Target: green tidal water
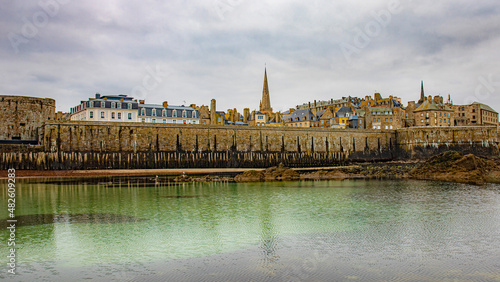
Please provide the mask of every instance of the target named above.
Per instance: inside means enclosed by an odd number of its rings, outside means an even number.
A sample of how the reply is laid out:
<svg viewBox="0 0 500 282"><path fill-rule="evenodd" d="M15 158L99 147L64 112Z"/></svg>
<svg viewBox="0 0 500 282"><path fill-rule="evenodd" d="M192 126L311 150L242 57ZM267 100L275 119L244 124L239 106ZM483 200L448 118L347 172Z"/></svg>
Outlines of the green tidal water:
<svg viewBox="0 0 500 282"><path fill-rule="evenodd" d="M16 215L19 221L16 230L16 253L17 275L7 274L7 239L10 234L4 222L0 233L4 261L0 279L9 278L13 281L75 281L88 279L106 281L314 281L351 280L457 280L500 281L500 186L491 184L483 187L440 182L363 180L254 183L194 183L176 185L147 178L108 178L103 180L59 181L29 180L17 182ZM0 201L7 204L7 184L1 181ZM6 204L1 206L0 217L5 223L8 216Z"/></svg>

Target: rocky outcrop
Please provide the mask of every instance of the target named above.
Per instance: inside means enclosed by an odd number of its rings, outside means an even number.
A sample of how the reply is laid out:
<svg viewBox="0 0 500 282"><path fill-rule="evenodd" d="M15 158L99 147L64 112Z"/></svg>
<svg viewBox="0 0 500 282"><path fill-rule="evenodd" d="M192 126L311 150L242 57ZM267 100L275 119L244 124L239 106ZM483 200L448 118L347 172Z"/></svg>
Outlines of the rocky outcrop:
<svg viewBox="0 0 500 282"><path fill-rule="evenodd" d="M259 182L264 181L264 174L262 171L250 170L249 170L235 176L234 180L237 182Z"/></svg>
<svg viewBox="0 0 500 282"><path fill-rule="evenodd" d="M236 176L234 179L237 182L248 182L271 181L281 181L296 180L300 179L300 174L293 170L280 164L280 166L267 168L265 171L250 170Z"/></svg>
<svg viewBox="0 0 500 282"><path fill-rule="evenodd" d="M499 168L494 161L479 157L472 154L465 155L459 152L453 151L449 151L433 157L415 169L410 173L410 177L415 179L438 180L453 182L466 183L479 185L488 182L500 182L500 173Z"/></svg>

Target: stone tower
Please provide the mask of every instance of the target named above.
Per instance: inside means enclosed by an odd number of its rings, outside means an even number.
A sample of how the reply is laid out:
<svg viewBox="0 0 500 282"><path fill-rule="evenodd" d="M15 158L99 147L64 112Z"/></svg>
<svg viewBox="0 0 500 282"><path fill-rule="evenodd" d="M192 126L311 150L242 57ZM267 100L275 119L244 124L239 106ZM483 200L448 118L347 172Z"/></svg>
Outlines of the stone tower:
<svg viewBox="0 0 500 282"><path fill-rule="evenodd" d="M271 107L269 91L268 87L267 76L267 69L265 68L264 84L263 87L262 99L260 103L260 112L265 113L272 113L272 109Z"/></svg>
<svg viewBox="0 0 500 282"><path fill-rule="evenodd" d="M421 96L418 102L418 104L422 104L426 99L424 94L424 90L423 81L421 81Z"/></svg>

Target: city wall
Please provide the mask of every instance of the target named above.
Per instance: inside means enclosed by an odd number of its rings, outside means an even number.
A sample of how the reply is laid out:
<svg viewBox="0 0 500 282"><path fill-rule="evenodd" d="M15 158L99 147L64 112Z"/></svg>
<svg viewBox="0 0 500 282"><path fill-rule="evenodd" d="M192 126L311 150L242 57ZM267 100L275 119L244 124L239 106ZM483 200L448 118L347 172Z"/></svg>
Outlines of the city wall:
<svg viewBox="0 0 500 282"><path fill-rule="evenodd" d="M33 146L0 146L0 169L14 168L21 169L105 169L148 168L269 167L280 163L292 167L323 166L333 166L359 161L383 161L414 158L425 158L440 152L452 149L487 156L498 156L498 131L496 127L437 127L410 128L395 130L367 130L276 128L237 126L175 125L159 124L75 122L46 122L39 130L38 140L41 145Z"/></svg>
<svg viewBox="0 0 500 282"><path fill-rule="evenodd" d="M472 153L479 156L488 157L494 157L499 156L499 140L498 127L494 126L455 126L453 127L412 127L397 130L398 153L398 157L402 159L414 158L424 159L449 150L454 150L466 153Z"/></svg>
<svg viewBox="0 0 500 282"><path fill-rule="evenodd" d="M394 131L374 131L318 129L313 130L299 129L238 126L175 125L159 124L75 122L54 122L43 125L39 140L43 147L43 152L20 153L4 149L1 160L3 170L10 165L23 169L86 169L109 168L167 168L190 167L267 167L281 163L290 167L309 166L327 166L344 164L348 160L377 161L395 159L396 135Z"/></svg>

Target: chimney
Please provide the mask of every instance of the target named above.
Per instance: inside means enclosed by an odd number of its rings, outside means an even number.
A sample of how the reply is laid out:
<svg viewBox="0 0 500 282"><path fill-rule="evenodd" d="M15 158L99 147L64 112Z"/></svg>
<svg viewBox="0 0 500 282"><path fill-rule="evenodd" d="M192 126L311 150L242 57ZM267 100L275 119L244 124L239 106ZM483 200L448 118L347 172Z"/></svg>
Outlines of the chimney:
<svg viewBox="0 0 500 282"><path fill-rule="evenodd" d="M139 101L140 104L144 104L146 102L143 100L139 100Z"/></svg>
<svg viewBox="0 0 500 282"><path fill-rule="evenodd" d="M314 100L314 108L318 107L317 106L317 102L318 101Z"/></svg>
<svg viewBox="0 0 500 282"><path fill-rule="evenodd" d="M164 101L163 103L163 107L166 108L168 108L168 101Z"/></svg>
<svg viewBox="0 0 500 282"><path fill-rule="evenodd" d="M101 95L100 93L96 93L95 96L96 99L100 99Z"/></svg>
<svg viewBox="0 0 500 282"><path fill-rule="evenodd" d="M217 120L216 122L216 101L217 100L213 99L211 100L210 113L211 124L216 124Z"/></svg>
<svg viewBox="0 0 500 282"><path fill-rule="evenodd" d="M432 97L430 94L428 97L428 101L432 103Z"/></svg>

